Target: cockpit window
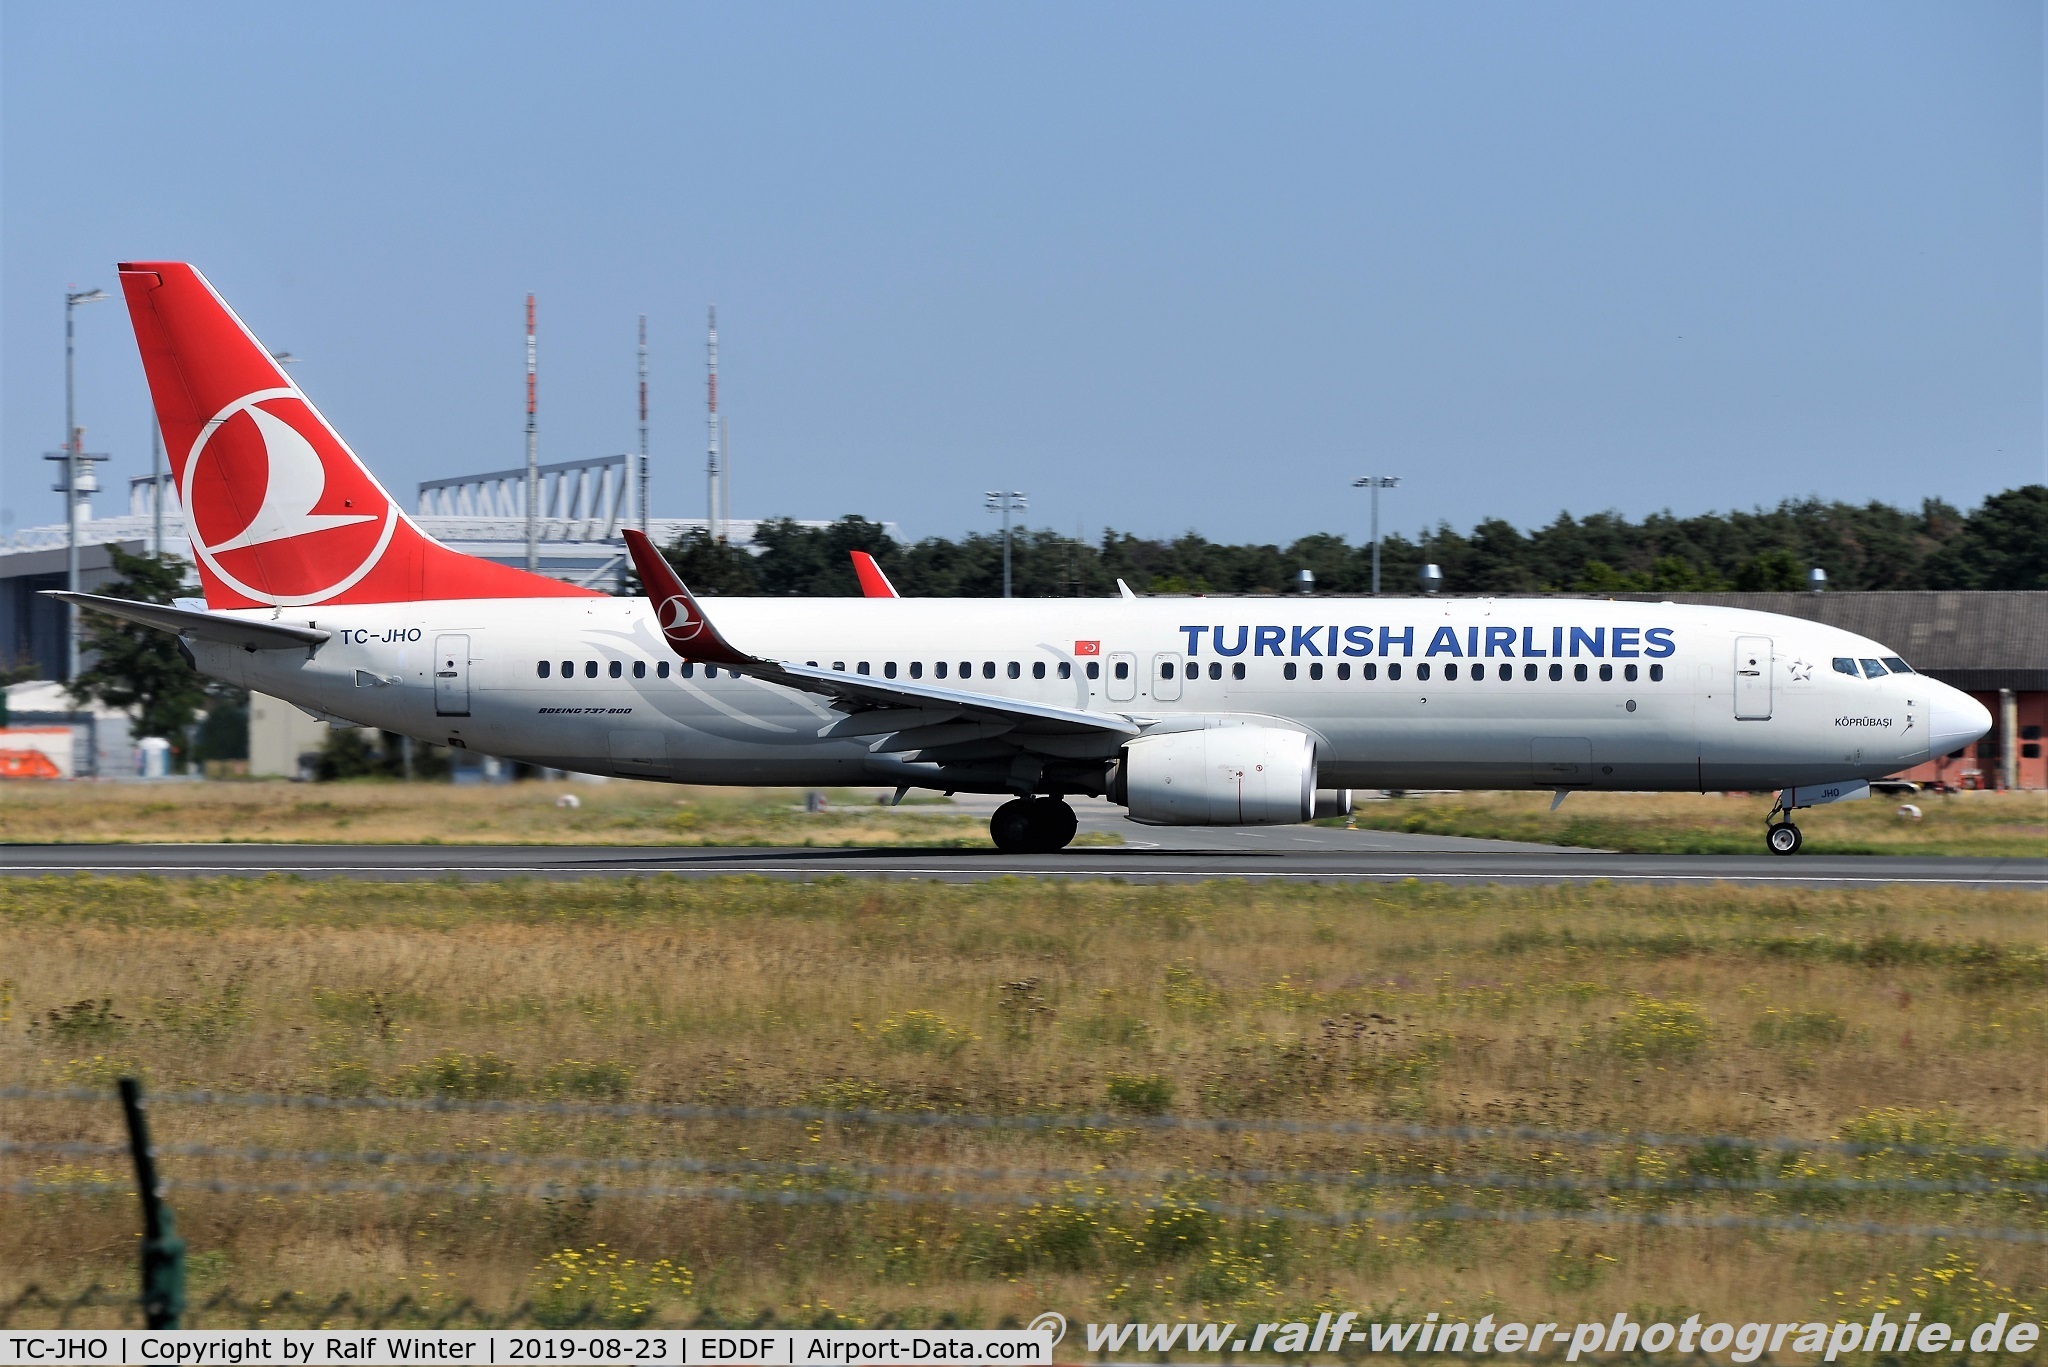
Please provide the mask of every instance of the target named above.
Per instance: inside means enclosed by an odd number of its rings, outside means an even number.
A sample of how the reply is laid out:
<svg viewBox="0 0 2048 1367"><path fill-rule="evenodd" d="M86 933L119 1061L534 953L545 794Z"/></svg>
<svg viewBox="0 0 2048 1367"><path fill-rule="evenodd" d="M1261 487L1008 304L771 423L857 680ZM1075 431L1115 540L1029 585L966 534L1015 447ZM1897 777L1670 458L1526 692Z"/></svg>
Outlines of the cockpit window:
<svg viewBox="0 0 2048 1367"><path fill-rule="evenodd" d="M1883 661L1892 673L1901 674L1913 673L1912 668L1901 658L1896 656L1884 657Z"/></svg>
<svg viewBox="0 0 2048 1367"><path fill-rule="evenodd" d="M1873 659L1861 659L1861 664L1865 678L1876 679L1885 677L1888 672L1881 661Z"/></svg>
<svg viewBox="0 0 2048 1367"><path fill-rule="evenodd" d="M1853 677L1857 677L1858 671L1855 659L1847 657L1833 657L1832 664L1834 671Z"/></svg>

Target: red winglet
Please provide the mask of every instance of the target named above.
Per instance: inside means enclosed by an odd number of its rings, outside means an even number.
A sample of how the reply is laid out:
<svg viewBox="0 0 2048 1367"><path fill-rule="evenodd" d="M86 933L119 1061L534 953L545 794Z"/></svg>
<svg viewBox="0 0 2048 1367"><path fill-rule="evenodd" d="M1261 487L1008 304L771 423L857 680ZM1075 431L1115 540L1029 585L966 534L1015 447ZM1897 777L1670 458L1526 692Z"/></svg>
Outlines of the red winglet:
<svg viewBox="0 0 2048 1367"><path fill-rule="evenodd" d="M867 598L896 598L900 596L871 554L860 550L854 550L850 553L862 590L863 596Z"/></svg>
<svg viewBox="0 0 2048 1367"><path fill-rule="evenodd" d="M658 623L673 651L685 661L730 666L759 665L760 661L731 647L711 624L671 566L642 532L628 527L622 532L646 596L655 611Z"/></svg>

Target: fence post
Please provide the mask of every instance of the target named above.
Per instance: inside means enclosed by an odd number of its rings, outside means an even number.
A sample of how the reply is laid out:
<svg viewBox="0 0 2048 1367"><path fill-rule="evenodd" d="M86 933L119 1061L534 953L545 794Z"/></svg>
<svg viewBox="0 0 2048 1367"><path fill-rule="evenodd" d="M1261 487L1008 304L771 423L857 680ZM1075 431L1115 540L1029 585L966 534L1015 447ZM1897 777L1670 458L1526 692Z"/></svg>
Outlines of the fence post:
<svg viewBox="0 0 2048 1367"><path fill-rule="evenodd" d="M144 1219L144 1236L141 1249L141 1303L147 1329L179 1329L185 1308L185 1241L176 1234L173 1213L162 1200L137 1079L123 1076L118 1084Z"/></svg>

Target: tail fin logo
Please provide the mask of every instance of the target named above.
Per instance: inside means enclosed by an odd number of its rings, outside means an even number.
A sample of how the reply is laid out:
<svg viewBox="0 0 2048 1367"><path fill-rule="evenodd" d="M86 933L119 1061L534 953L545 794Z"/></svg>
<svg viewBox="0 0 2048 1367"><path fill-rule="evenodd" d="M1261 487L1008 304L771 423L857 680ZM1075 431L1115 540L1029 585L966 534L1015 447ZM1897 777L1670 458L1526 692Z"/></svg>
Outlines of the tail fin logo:
<svg viewBox="0 0 2048 1367"><path fill-rule="evenodd" d="M687 644L703 632L704 618L694 611L691 602L685 597L679 595L670 597L661 603L658 609L658 618L665 637L673 643L679 645Z"/></svg>
<svg viewBox="0 0 2048 1367"><path fill-rule="evenodd" d="M253 601L288 606L318 604L350 589L374 568L391 540L400 519L397 507L294 388L274 388L252 392L228 404L203 426L184 464L180 491L198 556L227 586Z"/></svg>

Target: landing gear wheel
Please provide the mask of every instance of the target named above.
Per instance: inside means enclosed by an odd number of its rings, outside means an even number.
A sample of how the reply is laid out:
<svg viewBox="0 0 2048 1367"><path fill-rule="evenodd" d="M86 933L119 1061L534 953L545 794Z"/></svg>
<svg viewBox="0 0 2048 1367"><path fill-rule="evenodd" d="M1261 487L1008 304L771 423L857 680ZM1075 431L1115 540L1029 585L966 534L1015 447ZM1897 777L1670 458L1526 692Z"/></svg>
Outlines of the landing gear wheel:
<svg viewBox="0 0 2048 1367"><path fill-rule="evenodd" d="M989 821L991 838L1000 851L1011 854L1052 853L1064 848L1072 839L1077 828L1077 820L1071 808L1059 798L1023 798L1013 800L998 808Z"/></svg>
<svg viewBox="0 0 2048 1367"><path fill-rule="evenodd" d="M1789 821L1770 825L1767 829L1767 845L1771 852L1778 855L1788 856L1796 854L1802 846L1803 838L1799 828Z"/></svg>

